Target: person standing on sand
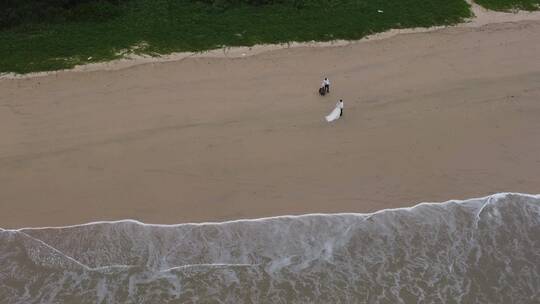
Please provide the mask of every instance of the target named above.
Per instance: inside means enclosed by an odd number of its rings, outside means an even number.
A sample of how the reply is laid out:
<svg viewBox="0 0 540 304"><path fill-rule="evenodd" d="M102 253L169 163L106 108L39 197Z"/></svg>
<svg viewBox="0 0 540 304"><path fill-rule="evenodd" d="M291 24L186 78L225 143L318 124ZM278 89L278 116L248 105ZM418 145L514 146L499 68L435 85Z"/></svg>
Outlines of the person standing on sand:
<svg viewBox="0 0 540 304"><path fill-rule="evenodd" d="M331 122L336 120L343 116L343 110L344 106L343 101L341 98L336 104L336 105L330 114L325 117L325 118L327 122Z"/></svg>
<svg viewBox="0 0 540 304"><path fill-rule="evenodd" d="M323 86L327 94L328 93L329 93L330 82L327 77L325 77L322 83L322 88Z"/></svg>

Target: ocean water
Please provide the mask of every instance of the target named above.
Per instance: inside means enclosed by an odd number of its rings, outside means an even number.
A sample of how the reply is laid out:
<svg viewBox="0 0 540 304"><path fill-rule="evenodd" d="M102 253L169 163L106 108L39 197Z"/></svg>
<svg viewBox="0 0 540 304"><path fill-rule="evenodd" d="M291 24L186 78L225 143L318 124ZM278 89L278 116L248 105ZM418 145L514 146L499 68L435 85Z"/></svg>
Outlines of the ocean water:
<svg viewBox="0 0 540 304"><path fill-rule="evenodd" d="M384 210L371 214L322 214L280 217L219 223L167 225L149 225L134 221L102 222L67 227L0 230L0 303L540 303L540 195L511 194L507 193L471 200L420 204L412 208Z"/></svg>

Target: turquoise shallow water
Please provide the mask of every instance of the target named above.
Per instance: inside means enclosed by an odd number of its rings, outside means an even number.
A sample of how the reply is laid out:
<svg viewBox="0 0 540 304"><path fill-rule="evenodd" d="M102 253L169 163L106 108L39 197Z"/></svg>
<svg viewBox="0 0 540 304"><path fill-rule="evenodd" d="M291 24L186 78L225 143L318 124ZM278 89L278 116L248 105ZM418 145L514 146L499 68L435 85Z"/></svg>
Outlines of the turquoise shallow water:
<svg viewBox="0 0 540 304"><path fill-rule="evenodd" d="M497 194L485 198L439 203L420 204L412 208L384 210L371 214L322 214L280 217L219 223L167 225L149 225L133 221L103 222L67 227L0 230L0 297L2 303L540 303L540 196L520 194Z"/></svg>

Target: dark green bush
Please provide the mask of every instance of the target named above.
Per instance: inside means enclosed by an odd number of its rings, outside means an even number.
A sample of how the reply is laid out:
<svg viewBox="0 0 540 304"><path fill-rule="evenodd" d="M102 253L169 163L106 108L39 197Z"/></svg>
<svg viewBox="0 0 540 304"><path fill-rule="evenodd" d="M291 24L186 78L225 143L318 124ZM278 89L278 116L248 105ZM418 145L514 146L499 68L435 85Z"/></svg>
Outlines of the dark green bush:
<svg viewBox="0 0 540 304"><path fill-rule="evenodd" d="M117 16L121 13L120 5L123 0L0 0L0 29L5 29L21 25L47 23L58 23L68 21L102 21Z"/></svg>
<svg viewBox="0 0 540 304"><path fill-rule="evenodd" d="M299 8L314 4L319 4L325 2L329 2L326 0L202 0L200 2L214 6L214 7L225 8L243 5L258 6L279 4L280 5L287 5L287 6Z"/></svg>
<svg viewBox="0 0 540 304"><path fill-rule="evenodd" d="M70 20L83 21L104 21L109 19L120 15L122 11L119 5L112 3L108 1L98 1L96 2L84 3L76 7L70 11L68 16Z"/></svg>

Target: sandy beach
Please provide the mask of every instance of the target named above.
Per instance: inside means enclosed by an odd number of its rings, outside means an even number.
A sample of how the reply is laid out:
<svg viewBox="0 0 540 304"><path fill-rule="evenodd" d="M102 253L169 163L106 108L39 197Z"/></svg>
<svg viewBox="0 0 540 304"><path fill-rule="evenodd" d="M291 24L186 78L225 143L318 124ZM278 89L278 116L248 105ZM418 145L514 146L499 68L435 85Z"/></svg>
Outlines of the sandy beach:
<svg viewBox="0 0 540 304"><path fill-rule="evenodd" d="M151 223L183 223L310 213L359 212L414 205L419 202L477 197L503 191L540 193L540 21L523 21L441 29L432 32L400 35L385 39L327 48L302 47L276 50L242 58L188 58L178 61L140 65L118 70L56 73L48 76L0 80L0 227L61 226L101 220L134 219ZM324 120L340 97L345 101L344 117L331 125ZM320 97L316 91L324 75L333 83L330 96Z"/></svg>

